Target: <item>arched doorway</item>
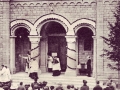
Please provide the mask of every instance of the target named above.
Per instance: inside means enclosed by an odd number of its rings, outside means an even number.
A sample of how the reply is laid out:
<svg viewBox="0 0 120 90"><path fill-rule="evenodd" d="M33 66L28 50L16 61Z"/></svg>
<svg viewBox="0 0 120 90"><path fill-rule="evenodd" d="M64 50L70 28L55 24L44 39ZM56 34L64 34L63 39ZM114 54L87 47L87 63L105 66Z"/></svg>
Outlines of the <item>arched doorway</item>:
<svg viewBox="0 0 120 90"><path fill-rule="evenodd" d="M22 27L21 27L16 30L15 31L15 37L16 35L15 42L15 62L16 72L22 72L23 71L24 73L25 69L25 66L26 60L22 59L24 58L19 57L19 55L26 56L27 56L27 51L30 50L30 42L28 37L29 33L29 32L26 28Z"/></svg>
<svg viewBox="0 0 120 90"><path fill-rule="evenodd" d="M88 58L86 57L90 56L92 61L91 66L92 64L92 71L93 69L93 37L92 39L93 34L92 30L90 28L86 27L84 27L80 28L77 32L77 34L78 40L77 38L78 46L78 64L84 64L85 63L86 65Z"/></svg>
<svg viewBox="0 0 120 90"><path fill-rule="evenodd" d="M49 22L48 22L43 25L41 29L40 36L42 36L41 40L40 41L40 45L41 59L40 66L44 64L42 63L45 63L46 69L45 73L47 70L47 55L48 53L52 55L52 53L57 53L57 56L60 60L61 69L64 73L66 71L67 65L67 60L66 53L67 55L67 50L66 45L67 47L66 37L65 39L66 32L64 28L60 23L53 21Z"/></svg>

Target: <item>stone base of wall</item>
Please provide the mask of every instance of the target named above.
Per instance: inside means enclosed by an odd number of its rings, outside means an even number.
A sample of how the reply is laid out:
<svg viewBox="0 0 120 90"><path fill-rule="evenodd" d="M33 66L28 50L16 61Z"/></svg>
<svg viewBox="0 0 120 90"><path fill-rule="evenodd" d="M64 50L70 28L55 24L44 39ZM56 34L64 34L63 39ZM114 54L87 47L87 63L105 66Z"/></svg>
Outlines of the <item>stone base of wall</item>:
<svg viewBox="0 0 120 90"><path fill-rule="evenodd" d="M110 79L118 79L118 73L104 73L104 75L98 76L97 75L97 80L102 80L105 79L103 80Z"/></svg>
<svg viewBox="0 0 120 90"><path fill-rule="evenodd" d="M41 73L45 73L47 70L46 66L42 66L40 67Z"/></svg>

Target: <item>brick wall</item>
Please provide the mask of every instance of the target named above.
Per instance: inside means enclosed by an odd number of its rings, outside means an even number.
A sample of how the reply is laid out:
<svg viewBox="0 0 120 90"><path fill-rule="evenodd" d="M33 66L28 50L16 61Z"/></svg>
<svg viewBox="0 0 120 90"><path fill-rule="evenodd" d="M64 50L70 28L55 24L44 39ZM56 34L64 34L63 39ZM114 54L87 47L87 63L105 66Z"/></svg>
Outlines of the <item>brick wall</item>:
<svg viewBox="0 0 120 90"><path fill-rule="evenodd" d="M10 49L9 44L9 30L10 32L9 25L9 2L0 2L0 65L3 64L8 65L9 67L9 63L10 57L9 59L10 54L9 56L10 53L9 50L10 52L9 47Z"/></svg>
<svg viewBox="0 0 120 90"><path fill-rule="evenodd" d="M102 9L104 9L104 13L103 20L104 20L103 27L104 28L103 35L107 37L107 36L109 32L109 26L108 22L112 23L113 25L115 21L115 18L113 14L114 10L115 12L115 8L117 5L117 1L115 1L111 2L107 1L103 3L104 8ZM103 65L104 69L104 74L105 78L109 78L109 77L113 78L117 78L118 76L118 71L114 70L112 70L107 66L109 62L110 64L111 62L114 66L114 62L112 60L110 63L110 60L108 60L105 58L103 59L104 63ZM108 48L106 44L104 42L104 47L105 49Z"/></svg>
<svg viewBox="0 0 120 90"><path fill-rule="evenodd" d="M87 3L83 3L75 1L76 2L66 1L67 2L63 1L53 1L55 2L49 1L42 1L40 2L11 2L10 5L11 21L13 20L20 19L24 19L28 20L33 23L39 18L44 15L48 14L53 13L61 15L66 18L66 19L70 21L69 22L73 23L73 22L82 18L85 18L90 19L95 21L96 19L96 4L95 2Z"/></svg>
<svg viewBox="0 0 120 90"><path fill-rule="evenodd" d="M112 13L112 10L115 10L115 7L117 3L118 2L110 0L112 2L109 2L109 0L83 0L77 1L78 0L73 1L75 2L67 0L69 1L43 1L29 2L25 1L23 2L19 2L14 0L9 4L9 2L0 2L0 42L0 64L5 63L9 64L9 58L10 54L9 49L10 48L9 43L10 43L9 36L10 35L9 22L18 19L24 19L30 21L31 23L35 23L36 20L45 15L48 14L52 13L60 15L64 17L71 23L72 23L83 18L86 18L92 20L96 22L96 26L97 44L97 66L102 68L97 68L98 70L98 76L105 75L108 77L110 74L111 76L111 70L108 71L110 72L107 72L109 68L106 67L108 62L104 57L104 59L99 56L103 53L102 49L107 47L103 42L103 40L99 37L104 35L105 36L109 33L108 28L108 21L112 23L114 23L114 19L115 20ZM9 6L10 4L10 12L9 10Z"/></svg>

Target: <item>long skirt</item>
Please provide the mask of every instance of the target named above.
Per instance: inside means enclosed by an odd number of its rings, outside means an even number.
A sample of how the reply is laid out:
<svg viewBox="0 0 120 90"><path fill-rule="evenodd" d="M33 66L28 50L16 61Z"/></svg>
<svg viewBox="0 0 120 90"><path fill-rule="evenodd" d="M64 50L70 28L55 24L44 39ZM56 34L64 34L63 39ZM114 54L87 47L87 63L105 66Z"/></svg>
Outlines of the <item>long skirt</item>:
<svg viewBox="0 0 120 90"><path fill-rule="evenodd" d="M53 76L59 76L61 74L60 70L54 70L53 72Z"/></svg>

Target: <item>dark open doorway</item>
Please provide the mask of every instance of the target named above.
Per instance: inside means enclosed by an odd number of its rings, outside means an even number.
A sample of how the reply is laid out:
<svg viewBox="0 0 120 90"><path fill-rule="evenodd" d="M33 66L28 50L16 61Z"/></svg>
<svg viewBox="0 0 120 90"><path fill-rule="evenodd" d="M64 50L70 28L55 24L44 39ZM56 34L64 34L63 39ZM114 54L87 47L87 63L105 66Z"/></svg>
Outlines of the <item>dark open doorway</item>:
<svg viewBox="0 0 120 90"><path fill-rule="evenodd" d="M45 23L42 28L41 33L40 33L42 37L41 40L41 44L43 40L44 41L43 44L47 39L46 45L47 49L48 50L44 52L49 53L51 54L54 53L57 53L57 57L58 57L60 61L61 69L64 73L65 72L67 67L67 60L66 53L67 55L67 50L66 45L67 47L66 37L65 39L66 32L64 28L60 23L54 21L50 21L52 22ZM42 49L42 44L41 47ZM42 54L42 51L41 52Z"/></svg>
<svg viewBox="0 0 120 90"><path fill-rule="evenodd" d="M19 55L27 56L25 55L27 55L27 51L30 50L30 42L28 37L29 33L27 29L22 27L21 27L17 29L15 33L15 36L17 36L15 39L15 62L16 72L20 72L25 71L25 68L26 60L24 60L24 59L19 57Z"/></svg>

